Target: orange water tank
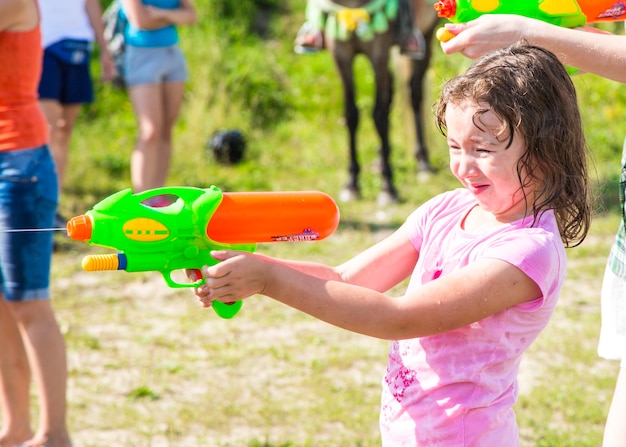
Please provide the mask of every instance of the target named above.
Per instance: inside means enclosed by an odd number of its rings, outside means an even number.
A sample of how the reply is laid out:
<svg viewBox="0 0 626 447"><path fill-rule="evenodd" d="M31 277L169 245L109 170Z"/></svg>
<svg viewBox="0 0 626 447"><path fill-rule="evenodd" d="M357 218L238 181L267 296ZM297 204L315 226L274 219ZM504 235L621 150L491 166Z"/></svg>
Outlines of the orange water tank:
<svg viewBox="0 0 626 447"><path fill-rule="evenodd" d="M224 193L222 201L214 213L207 226L207 236L213 241L232 244L239 243L256 243L290 241L308 241L324 239L334 232L339 222L339 210L334 200L326 194L318 191L299 191L295 192L236 192Z"/></svg>

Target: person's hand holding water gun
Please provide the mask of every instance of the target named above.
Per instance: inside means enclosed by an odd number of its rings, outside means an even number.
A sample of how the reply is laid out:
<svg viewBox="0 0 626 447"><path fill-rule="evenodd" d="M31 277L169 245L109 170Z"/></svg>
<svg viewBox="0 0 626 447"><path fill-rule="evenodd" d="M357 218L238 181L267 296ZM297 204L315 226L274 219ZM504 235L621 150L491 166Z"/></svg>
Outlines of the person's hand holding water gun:
<svg viewBox="0 0 626 447"><path fill-rule="evenodd" d="M538 20L515 15L485 15L475 20L460 24L446 24L446 28L457 35L453 38L440 44L444 54L460 53L469 58L474 59L490 51L504 47L522 38L533 44L547 49L556 54L564 65L575 67L582 72L592 73L626 84L626 50L626 36L601 33L595 33L580 29L570 29L557 26Z"/></svg>
<svg viewBox="0 0 626 447"><path fill-rule="evenodd" d="M593 73L622 82L626 81L624 46L625 37L601 32L595 28L589 27L580 28L587 23L595 23L605 21L617 21L626 19L626 8L624 2L592 2L580 0L573 3L559 15L558 8L571 2L525 1L502 0L490 2L490 9L480 5L485 2L468 1L440 0L436 5L440 15L450 20L437 34L444 54L460 53L469 58L474 59L488 52L508 45L522 38L533 44L550 50L556 54L565 65L575 67L584 72ZM482 8L483 12L475 10L461 14L457 10L457 3L467 6L467 4ZM522 8L526 8L526 13L522 14ZM541 12L532 15L533 10Z"/></svg>
<svg viewBox="0 0 626 447"><path fill-rule="evenodd" d="M447 23L438 32L441 48L445 54L452 54L458 52L471 59L475 59L490 51L505 47L522 38L534 43L532 33L545 27L551 29L557 27L535 19L514 15L489 14L464 23Z"/></svg>
<svg viewBox="0 0 626 447"><path fill-rule="evenodd" d="M257 294L262 294L266 289L269 276L269 270L272 266L271 259L261 254L255 253L249 253L241 251L223 250L211 252L213 256L219 263L201 268L201 277L191 276L192 279L203 278L204 282L196 288L196 294L204 307L214 307L225 302L238 302Z"/></svg>

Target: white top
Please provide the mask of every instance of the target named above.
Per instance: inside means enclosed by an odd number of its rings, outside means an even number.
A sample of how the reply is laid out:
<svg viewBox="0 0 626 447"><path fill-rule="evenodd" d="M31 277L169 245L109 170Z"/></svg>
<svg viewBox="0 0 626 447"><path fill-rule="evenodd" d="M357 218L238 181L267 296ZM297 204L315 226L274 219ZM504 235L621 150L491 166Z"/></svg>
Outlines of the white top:
<svg viewBox="0 0 626 447"><path fill-rule="evenodd" d="M90 42L94 42L94 32L91 26L85 7L86 0L39 0L41 15L42 44L44 48L63 39L69 39L86 40Z"/></svg>

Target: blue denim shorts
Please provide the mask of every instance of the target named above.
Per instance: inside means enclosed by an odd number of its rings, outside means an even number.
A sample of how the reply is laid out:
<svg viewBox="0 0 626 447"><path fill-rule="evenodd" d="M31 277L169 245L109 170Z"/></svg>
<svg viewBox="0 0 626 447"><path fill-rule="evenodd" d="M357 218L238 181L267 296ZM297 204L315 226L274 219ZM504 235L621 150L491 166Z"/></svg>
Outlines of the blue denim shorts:
<svg viewBox="0 0 626 447"><path fill-rule="evenodd" d="M0 230L19 229L52 228L58 200L58 187L56 169L48 146L44 145L36 148L16 151L0 152ZM53 240L53 232L48 231L34 232L0 232L0 290L8 301L20 301L49 298L49 287Z"/></svg>
<svg viewBox="0 0 626 447"><path fill-rule="evenodd" d="M156 84L170 82L183 82L187 80L188 76L185 57L177 44L172 46L148 48L144 47L127 46L124 56L124 71L126 84L131 87L135 85L148 84Z"/></svg>

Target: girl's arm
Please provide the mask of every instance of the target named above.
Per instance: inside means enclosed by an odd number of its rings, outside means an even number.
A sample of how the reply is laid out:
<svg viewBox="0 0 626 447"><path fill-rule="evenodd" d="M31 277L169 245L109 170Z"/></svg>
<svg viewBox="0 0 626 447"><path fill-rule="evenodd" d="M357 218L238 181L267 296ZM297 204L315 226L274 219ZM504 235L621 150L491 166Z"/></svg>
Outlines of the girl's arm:
<svg viewBox="0 0 626 447"><path fill-rule="evenodd" d="M382 293L407 277L413 269L418 256L402 228L392 236L339 267L332 268L316 264L284 261L257 254L226 251L215 252L214 257L224 262L202 269L207 282L196 290L196 294L206 306L213 300L232 302L257 294L263 294L326 322L351 331L383 339L404 339L436 334L465 326L517 304L532 300L541 296L540 287L519 269L504 261L493 259L484 259L428 283L401 298L395 298Z"/></svg>
<svg viewBox="0 0 626 447"><path fill-rule="evenodd" d="M418 259L418 254L409 240L404 225L388 237L344 263L337 267L333 267L313 262L280 260L258 254L253 257L262 263L270 263L277 262L288 268L300 273L320 279L347 283L383 292L388 290L399 283L410 275ZM245 297L258 293L258 285L254 275L250 274L237 275L235 270L230 278L230 287L229 292L232 296ZM218 260L223 256L230 256L225 253L238 253L233 251L216 251L211 254ZM210 276L226 275L223 267L217 271L211 270ZM237 279L244 276L244 282ZM200 279L194 276L193 280Z"/></svg>
<svg viewBox="0 0 626 447"><path fill-rule="evenodd" d="M462 24L446 24L445 27L457 36L446 42L441 42L442 51L447 54L459 52L473 60L489 51L504 47L522 38L532 44L546 48L556 54L563 64L626 84L626 36L592 32L588 32L583 29L570 29L554 25L538 20L515 15L486 14L475 20Z"/></svg>

